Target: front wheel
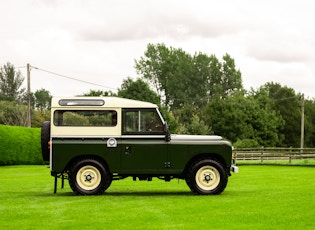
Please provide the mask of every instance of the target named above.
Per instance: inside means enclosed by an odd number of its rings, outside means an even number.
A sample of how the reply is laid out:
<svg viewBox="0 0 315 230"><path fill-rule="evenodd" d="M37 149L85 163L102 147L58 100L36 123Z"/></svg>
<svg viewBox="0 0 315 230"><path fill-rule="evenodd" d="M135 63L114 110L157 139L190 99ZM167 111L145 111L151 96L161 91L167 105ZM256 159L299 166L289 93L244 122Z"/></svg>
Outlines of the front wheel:
<svg viewBox="0 0 315 230"><path fill-rule="evenodd" d="M111 175L105 166L98 161L94 159L81 159L73 164L69 172L69 184L71 188L76 194L83 195L95 195L102 194L110 185L112 181Z"/></svg>
<svg viewBox="0 0 315 230"><path fill-rule="evenodd" d="M204 158L206 159L201 159L194 162L190 167L187 172L186 177L186 182L189 187L193 193L197 194L206 195L213 195L222 193L226 187L228 180L228 174L221 162L215 159Z"/></svg>

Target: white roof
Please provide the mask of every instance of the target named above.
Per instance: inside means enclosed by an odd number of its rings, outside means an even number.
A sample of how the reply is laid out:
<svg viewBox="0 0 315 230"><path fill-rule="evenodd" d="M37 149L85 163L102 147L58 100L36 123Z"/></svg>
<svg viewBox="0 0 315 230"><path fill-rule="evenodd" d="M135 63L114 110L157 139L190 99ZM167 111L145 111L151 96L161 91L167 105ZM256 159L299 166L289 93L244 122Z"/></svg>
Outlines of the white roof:
<svg viewBox="0 0 315 230"><path fill-rule="evenodd" d="M159 107L155 104L149 102L145 102L136 100L122 98L116 97L53 97L51 106L52 108L61 107L82 107L82 105L61 105L59 104L60 100L63 100L79 102L80 102L81 99L84 103L85 100L105 101L103 105L96 105L83 106L86 107L99 107L120 108L155 108Z"/></svg>

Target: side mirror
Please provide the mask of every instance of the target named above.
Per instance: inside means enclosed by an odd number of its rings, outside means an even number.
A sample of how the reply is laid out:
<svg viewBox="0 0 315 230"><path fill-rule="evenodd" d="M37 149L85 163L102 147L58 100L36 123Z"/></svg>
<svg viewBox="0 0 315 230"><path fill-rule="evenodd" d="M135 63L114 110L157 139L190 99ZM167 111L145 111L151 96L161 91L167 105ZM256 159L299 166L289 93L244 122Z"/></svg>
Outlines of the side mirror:
<svg viewBox="0 0 315 230"><path fill-rule="evenodd" d="M171 136L169 131L169 127L167 123L164 124L164 128L165 138L166 142L169 142L171 140Z"/></svg>

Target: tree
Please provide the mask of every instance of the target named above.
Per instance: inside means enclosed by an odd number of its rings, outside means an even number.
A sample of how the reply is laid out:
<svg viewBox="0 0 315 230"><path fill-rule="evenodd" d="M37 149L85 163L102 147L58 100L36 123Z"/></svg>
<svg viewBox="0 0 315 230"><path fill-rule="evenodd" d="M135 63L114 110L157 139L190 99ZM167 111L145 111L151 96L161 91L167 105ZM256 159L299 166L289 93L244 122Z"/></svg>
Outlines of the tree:
<svg viewBox="0 0 315 230"><path fill-rule="evenodd" d="M149 44L145 52L145 56L141 58L136 63L135 67L138 73L142 75L142 77L152 84L159 96L164 102L165 106L177 107L180 102L186 99L185 93L187 92L185 87L187 87L187 73L190 68L191 63L189 55L180 49L167 48L164 44L160 44L156 45ZM177 100L182 100L178 103ZM176 90L173 89L176 87Z"/></svg>
<svg viewBox="0 0 315 230"><path fill-rule="evenodd" d="M150 89L149 85L142 80L137 78L136 82L129 77L125 80L124 80L121 86L121 89L118 89L118 96L120 97L150 102L155 104L160 105L160 99L158 95L152 90Z"/></svg>
<svg viewBox="0 0 315 230"><path fill-rule="evenodd" d="M208 56L204 54L200 53L194 55L194 66L195 70L194 72L194 76L203 76L202 78L205 84L205 88L201 86L203 91L206 90L207 98L209 102L212 98L225 98L230 95L236 92L243 90L241 74L240 70L236 70L235 61L227 53L223 57L223 63L220 62L215 55ZM196 88L200 89L200 85Z"/></svg>
<svg viewBox="0 0 315 230"><path fill-rule="evenodd" d="M138 73L148 82L155 87L156 91L160 97L164 101L164 105L168 106L171 110L181 108L185 103L189 103L200 109L209 102L213 97L224 98L242 89L242 81L240 71L236 69L234 60L227 54L223 57L223 63L220 63L214 55L209 56L202 53L197 53L193 56L180 49L168 48L163 44L159 44L155 45L149 44L145 53L136 63L135 67Z"/></svg>
<svg viewBox="0 0 315 230"><path fill-rule="evenodd" d="M279 112L285 122L283 129L278 131L285 137L283 142L284 146L291 147L291 146L295 147L299 147L300 145L301 109L301 95L297 95L293 89L285 86L282 86L278 83L269 82L262 86L257 93L258 96L261 92L265 92L272 101L273 103L270 104L271 108L276 111Z"/></svg>
<svg viewBox="0 0 315 230"><path fill-rule="evenodd" d="M15 101L0 101L0 124L10 125L15 126L26 126L27 124L27 106L25 105L17 104L17 102Z"/></svg>
<svg viewBox="0 0 315 230"><path fill-rule="evenodd" d="M51 96L50 92L44 89L39 89L41 90L37 90L34 94L34 98L35 102L34 101L35 108L41 111L48 110L50 110L51 104L51 100L52 96Z"/></svg>
<svg viewBox="0 0 315 230"><path fill-rule="evenodd" d="M305 134L304 138L305 144L304 142L304 147L315 147L315 103L314 99L312 100L305 100Z"/></svg>
<svg viewBox="0 0 315 230"><path fill-rule="evenodd" d="M237 70L236 67L234 59L231 58L230 55L226 54L223 56L223 60L222 73L220 81L222 88L221 96L224 98L228 96L233 94L234 92L238 92L243 89L242 82L241 74L240 70Z"/></svg>
<svg viewBox="0 0 315 230"><path fill-rule="evenodd" d="M24 96L25 89L23 88L21 89L22 84L24 80L24 79L20 71L15 71L15 69L13 65L8 62L9 63L2 65L4 66L0 68L0 99L5 100L21 102Z"/></svg>
<svg viewBox="0 0 315 230"><path fill-rule="evenodd" d="M255 138L254 131L252 127L248 126L247 121L246 109L250 104L246 99L243 95L239 95L232 97L230 97L224 100L219 98L214 99L203 109L203 113L205 117L207 122L212 128L214 134L222 136L228 139L233 142L237 141L239 139L251 138Z"/></svg>
<svg viewBox="0 0 315 230"><path fill-rule="evenodd" d="M41 89L31 94L32 109L33 108L31 117L32 119L31 124L32 122L32 127L41 127L43 122L45 121L49 121L50 119L51 100L52 96L51 96L50 92L44 89Z"/></svg>
<svg viewBox="0 0 315 230"><path fill-rule="evenodd" d="M31 124L32 122L32 127L41 127L44 121L50 121L50 116L51 118L50 113L51 113L50 110L34 110L33 109L32 114L31 118L32 118Z"/></svg>
<svg viewBox="0 0 315 230"><path fill-rule="evenodd" d="M197 114L193 114L189 121L190 124L180 123L177 121L176 133L180 134L199 135L209 135L213 134L211 128L202 120L200 118Z"/></svg>
<svg viewBox="0 0 315 230"><path fill-rule="evenodd" d="M256 140L257 143L262 146L277 146L281 144L281 136L278 135L279 129L282 127L283 123L281 116L264 104L261 104L251 96L245 97L241 92L228 97L225 99L218 99L214 100L207 106L203 112L207 122L212 128L215 134L223 136L233 142L247 139L252 140Z"/></svg>
<svg viewBox="0 0 315 230"><path fill-rule="evenodd" d="M93 97L102 96L117 96L116 94L111 91L94 90L92 90L91 88L90 91L87 93L83 94L83 96L95 96Z"/></svg>

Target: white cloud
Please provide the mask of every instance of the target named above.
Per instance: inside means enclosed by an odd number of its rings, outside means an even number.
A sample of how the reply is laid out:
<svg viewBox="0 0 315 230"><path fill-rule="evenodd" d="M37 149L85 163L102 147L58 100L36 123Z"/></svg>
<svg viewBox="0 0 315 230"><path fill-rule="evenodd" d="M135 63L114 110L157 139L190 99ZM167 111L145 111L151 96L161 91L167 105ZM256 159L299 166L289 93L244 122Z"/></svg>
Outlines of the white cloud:
<svg viewBox="0 0 315 230"><path fill-rule="evenodd" d="M252 1L248 0L235 1L225 0L220 1L204 0L189 1L175 0L140 0L136 1L124 0L94 0L90 1L76 0L22 0L0 1L0 6L3 12L0 16L0 24L2 31L0 35L0 66L8 61L17 66L25 66L27 62L32 65L58 73L117 89L127 76L137 77L134 68L134 60L142 56L148 43L161 43L193 53L198 52L213 54L220 58L226 53L230 54L242 72L244 86L248 89L252 87L256 88L267 82L272 81L291 87L310 96L315 97L315 35L313 31L315 25L314 2L307 0ZM33 69L32 74L32 91L44 87L54 95L73 95L89 91L93 86L59 77ZM26 74L26 69L21 69Z"/></svg>

